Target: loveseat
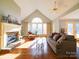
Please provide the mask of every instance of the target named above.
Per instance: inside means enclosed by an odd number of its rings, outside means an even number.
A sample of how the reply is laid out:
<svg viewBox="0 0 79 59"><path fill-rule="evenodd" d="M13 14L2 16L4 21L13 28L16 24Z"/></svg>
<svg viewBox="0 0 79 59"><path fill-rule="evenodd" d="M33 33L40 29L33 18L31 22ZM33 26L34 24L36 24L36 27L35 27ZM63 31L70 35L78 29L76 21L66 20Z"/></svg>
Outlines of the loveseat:
<svg viewBox="0 0 79 59"><path fill-rule="evenodd" d="M52 35L49 35L47 39L47 42L52 49L56 55L61 56L75 56L76 54L76 41L74 37L75 36L69 35L65 35L66 38L63 40L61 41L63 42L58 42L59 38L61 38L61 36L59 34L61 33L52 33ZM55 35L59 35L58 37L55 37Z"/></svg>

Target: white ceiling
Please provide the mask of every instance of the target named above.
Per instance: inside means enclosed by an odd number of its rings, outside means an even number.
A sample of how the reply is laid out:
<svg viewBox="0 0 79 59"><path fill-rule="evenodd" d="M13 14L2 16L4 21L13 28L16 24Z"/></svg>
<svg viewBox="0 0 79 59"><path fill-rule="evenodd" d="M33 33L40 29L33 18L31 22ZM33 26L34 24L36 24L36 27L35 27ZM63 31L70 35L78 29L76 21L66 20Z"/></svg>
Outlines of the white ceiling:
<svg viewBox="0 0 79 59"><path fill-rule="evenodd" d="M21 9L21 17L24 18L29 15L36 10L39 10L41 12L50 19L53 20L55 18L59 16L68 10L79 2L79 0L56 0L56 7L57 5L58 10L56 12L51 9L54 8L54 2L55 0L15 0L15 1L19 6Z"/></svg>

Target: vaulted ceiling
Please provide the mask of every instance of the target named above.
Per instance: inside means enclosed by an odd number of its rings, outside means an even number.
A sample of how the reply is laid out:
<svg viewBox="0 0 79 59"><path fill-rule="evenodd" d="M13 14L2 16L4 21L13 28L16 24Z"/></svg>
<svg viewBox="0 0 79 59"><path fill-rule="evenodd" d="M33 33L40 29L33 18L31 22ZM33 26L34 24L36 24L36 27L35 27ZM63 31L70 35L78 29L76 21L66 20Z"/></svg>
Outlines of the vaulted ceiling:
<svg viewBox="0 0 79 59"><path fill-rule="evenodd" d="M47 17L52 20L57 17L64 14L65 13L69 11L67 10L69 10L74 6L79 3L79 0L13 0L17 3L17 6L18 4L21 9L21 17L24 18L26 17L36 10L38 10ZM55 8L55 3L54 2L56 1L56 5L58 9L55 11L53 11L54 6Z"/></svg>

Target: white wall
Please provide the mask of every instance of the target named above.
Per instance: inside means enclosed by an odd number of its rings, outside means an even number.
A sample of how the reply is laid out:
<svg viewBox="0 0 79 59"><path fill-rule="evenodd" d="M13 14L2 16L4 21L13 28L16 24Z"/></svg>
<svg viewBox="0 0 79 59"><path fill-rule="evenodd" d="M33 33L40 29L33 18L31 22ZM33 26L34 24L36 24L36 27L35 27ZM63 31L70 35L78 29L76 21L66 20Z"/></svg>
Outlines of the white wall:
<svg viewBox="0 0 79 59"><path fill-rule="evenodd" d="M60 24L59 20L61 19L57 19L53 20L53 32L59 32L60 28Z"/></svg>
<svg viewBox="0 0 79 59"><path fill-rule="evenodd" d="M20 7L12 0L0 0L0 15L2 15L7 16L8 14L14 16L20 16Z"/></svg>

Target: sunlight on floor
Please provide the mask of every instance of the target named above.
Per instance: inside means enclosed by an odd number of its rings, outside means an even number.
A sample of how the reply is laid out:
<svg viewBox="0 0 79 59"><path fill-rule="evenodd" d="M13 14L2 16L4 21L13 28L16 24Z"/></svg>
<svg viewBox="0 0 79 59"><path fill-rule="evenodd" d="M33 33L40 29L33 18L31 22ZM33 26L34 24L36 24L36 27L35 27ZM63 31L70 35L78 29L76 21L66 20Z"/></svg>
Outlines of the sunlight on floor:
<svg viewBox="0 0 79 59"><path fill-rule="evenodd" d="M42 38L38 37L33 40L34 41L29 41L17 47L18 48L28 48L36 42L36 40L37 40L41 41L39 42L40 44L42 40L39 39L45 39L47 38Z"/></svg>
<svg viewBox="0 0 79 59"><path fill-rule="evenodd" d="M28 48L33 45L36 40L37 39L33 39L35 40L29 41L17 47L18 48Z"/></svg>
<svg viewBox="0 0 79 59"><path fill-rule="evenodd" d="M27 42L17 47L18 48L29 48L30 46L31 44L32 46L32 41L28 41L30 42Z"/></svg>
<svg viewBox="0 0 79 59"><path fill-rule="evenodd" d="M16 59L16 56L17 58L20 54L21 53L17 54L7 54L0 56L0 59Z"/></svg>

